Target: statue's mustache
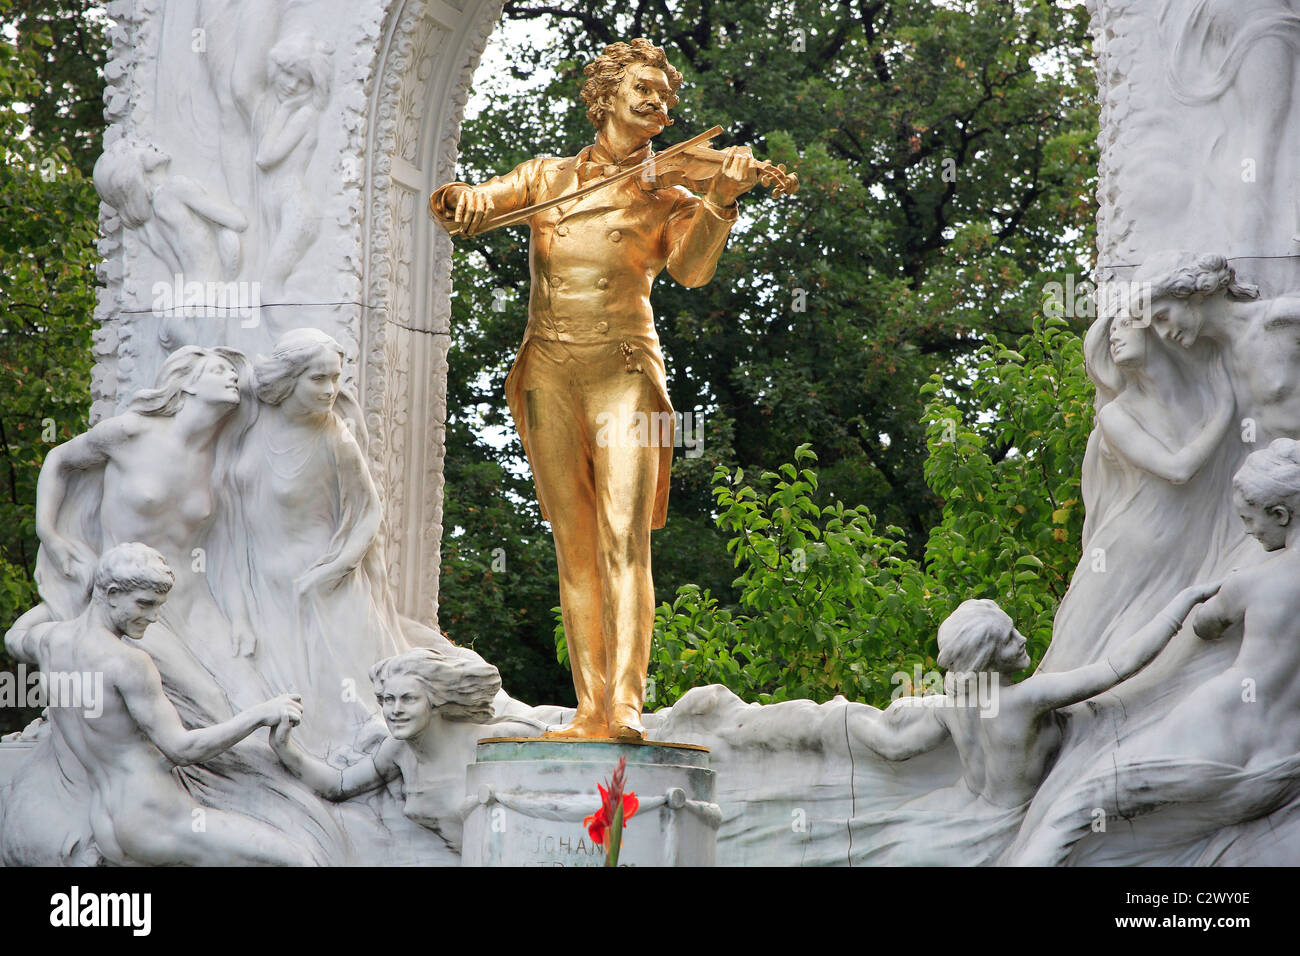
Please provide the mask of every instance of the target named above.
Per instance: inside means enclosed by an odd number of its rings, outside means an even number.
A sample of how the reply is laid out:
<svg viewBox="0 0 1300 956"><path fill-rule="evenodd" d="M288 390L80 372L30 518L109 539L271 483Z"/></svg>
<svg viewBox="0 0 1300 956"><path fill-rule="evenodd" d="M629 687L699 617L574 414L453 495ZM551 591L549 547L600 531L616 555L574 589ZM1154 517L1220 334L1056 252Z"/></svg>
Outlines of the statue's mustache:
<svg viewBox="0 0 1300 956"><path fill-rule="evenodd" d="M633 112L640 114L654 113L660 116L664 120L666 125L673 125L673 120L669 117L666 109L655 105L647 103L637 107L633 107Z"/></svg>

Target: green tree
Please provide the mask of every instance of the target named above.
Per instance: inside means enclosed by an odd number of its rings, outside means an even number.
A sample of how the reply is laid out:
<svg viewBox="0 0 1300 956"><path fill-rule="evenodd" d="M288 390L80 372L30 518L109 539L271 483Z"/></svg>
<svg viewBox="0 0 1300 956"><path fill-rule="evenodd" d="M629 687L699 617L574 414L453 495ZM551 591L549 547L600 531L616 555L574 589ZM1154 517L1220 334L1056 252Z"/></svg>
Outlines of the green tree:
<svg viewBox="0 0 1300 956"><path fill-rule="evenodd" d="M0 34L4 55L0 60L0 139L5 153L0 172L0 209L6 228L0 232L0 413L0 622L6 626L39 600L32 576L36 546L34 507L38 471L48 449L85 429L90 398L91 332L93 324L98 198L72 154L86 134L97 137L104 124L63 140L69 128L51 121L37 128L33 104L49 100L40 72L50 64L57 32L22 12L32 6L0 0L0 23L20 28ZM0 729L13 730L33 714L6 710L0 717ZM95 90L81 89L82 97L91 97ZM72 72L91 82L78 68ZM0 666L13 663L0 657Z"/></svg>
<svg viewBox="0 0 1300 956"><path fill-rule="evenodd" d="M109 52L105 18L101 10L83 0L10 0L3 21L14 34L36 85L32 87L26 116L32 139L60 164L69 161L88 179L100 153L104 128L103 71ZM65 148L67 156L55 155L59 146Z"/></svg>

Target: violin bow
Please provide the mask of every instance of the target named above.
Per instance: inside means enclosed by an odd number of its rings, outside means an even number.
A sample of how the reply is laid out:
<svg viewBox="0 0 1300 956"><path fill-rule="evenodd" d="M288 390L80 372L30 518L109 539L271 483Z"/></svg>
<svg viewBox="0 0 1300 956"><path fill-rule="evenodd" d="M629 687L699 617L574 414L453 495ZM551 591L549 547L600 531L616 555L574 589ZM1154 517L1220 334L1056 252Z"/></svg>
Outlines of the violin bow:
<svg viewBox="0 0 1300 956"><path fill-rule="evenodd" d="M535 204L513 212L503 214L486 221L476 235L480 235L492 229L517 224L526 220L538 213L552 207L577 200L606 187L642 173L648 168L652 168L656 162L670 157L692 147L706 143L725 132L721 126L716 125L708 130L651 156L641 163L595 181L570 193ZM446 224L447 231L453 236L462 234L462 224L453 222ZM431 205L430 214L436 219L434 212Z"/></svg>

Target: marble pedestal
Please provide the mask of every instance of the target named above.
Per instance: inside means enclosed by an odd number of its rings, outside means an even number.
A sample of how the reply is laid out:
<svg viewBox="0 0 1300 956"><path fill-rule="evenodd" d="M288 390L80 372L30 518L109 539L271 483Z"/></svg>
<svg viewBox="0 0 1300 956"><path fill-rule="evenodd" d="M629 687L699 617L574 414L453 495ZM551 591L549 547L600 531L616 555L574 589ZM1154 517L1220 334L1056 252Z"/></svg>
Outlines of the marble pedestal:
<svg viewBox="0 0 1300 956"><path fill-rule="evenodd" d="M714 866L721 812L714 802L715 782L707 748L682 744L584 740L551 740L499 738L479 742L475 763L468 768L467 797L462 866L603 866L604 848L593 844L582 821L601 806L596 784L608 781L621 755L627 758L627 789L637 794L641 806L624 830L620 866Z"/></svg>

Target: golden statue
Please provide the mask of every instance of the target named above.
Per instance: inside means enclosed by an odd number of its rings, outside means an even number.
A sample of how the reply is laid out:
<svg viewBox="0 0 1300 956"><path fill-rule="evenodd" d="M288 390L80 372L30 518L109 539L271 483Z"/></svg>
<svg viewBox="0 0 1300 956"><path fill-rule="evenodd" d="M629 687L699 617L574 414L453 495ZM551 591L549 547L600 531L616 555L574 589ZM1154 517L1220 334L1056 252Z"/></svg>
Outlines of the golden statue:
<svg viewBox="0 0 1300 956"><path fill-rule="evenodd" d="M665 370L649 299L653 278L666 267L676 281L691 288L709 282L737 215L736 199L760 181L792 193L798 180L783 168L756 161L746 146L715 152L702 144L722 131L717 128L655 155L649 142L667 126L683 76L667 62L664 51L642 38L610 45L588 66L581 94L596 132L595 142L569 158L535 158L476 187L457 182L442 186L430 196L430 213L453 235L473 236L492 228L527 221L531 230L529 316L524 338L505 385L507 400L532 469L542 514L552 525L558 563L562 614L578 704L574 721L546 736L643 740L642 712L654 617L650 532L665 523L674 428Z"/></svg>

